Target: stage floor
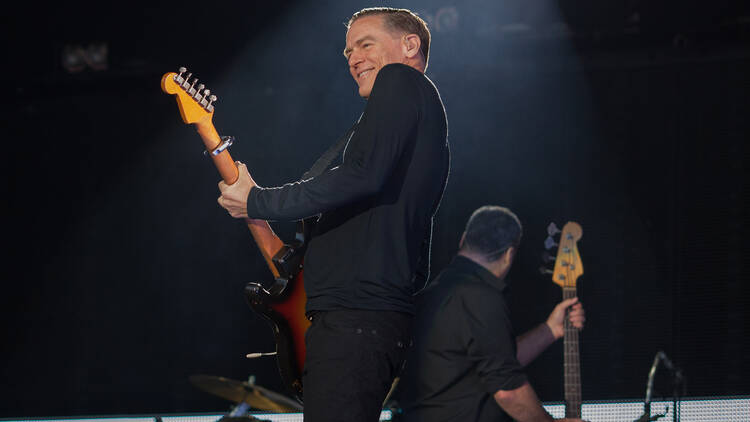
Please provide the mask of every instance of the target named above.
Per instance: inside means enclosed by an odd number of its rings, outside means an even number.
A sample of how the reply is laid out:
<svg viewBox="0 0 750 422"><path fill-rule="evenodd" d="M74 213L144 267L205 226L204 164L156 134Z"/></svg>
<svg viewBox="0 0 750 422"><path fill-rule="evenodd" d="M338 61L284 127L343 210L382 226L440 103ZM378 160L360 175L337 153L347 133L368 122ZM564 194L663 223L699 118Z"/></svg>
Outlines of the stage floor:
<svg viewBox="0 0 750 422"><path fill-rule="evenodd" d="M750 397L734 397L688 398L677 403L679 422L750 422ZM131 415L107 416L26 418L0 418L3 422L160 422L215 422L224 415L220 413L202 413L196 414ZM592 402L583 402L582 412L584 419L591 422L620 422L635 421L643 414L643 403L635 401L620 401ZM651 416L665 414L658 421L673 421L675 405L673 401L653 401L651 407ZM287 413L283 414L273 413L251 412L256 418L280 422L303 422L302 413ZM557 418L564 417L564 405L560 403L545 403L544 406L551 415ZM386 410L381 413L381 421L394 420L393 412Z"/></svg>

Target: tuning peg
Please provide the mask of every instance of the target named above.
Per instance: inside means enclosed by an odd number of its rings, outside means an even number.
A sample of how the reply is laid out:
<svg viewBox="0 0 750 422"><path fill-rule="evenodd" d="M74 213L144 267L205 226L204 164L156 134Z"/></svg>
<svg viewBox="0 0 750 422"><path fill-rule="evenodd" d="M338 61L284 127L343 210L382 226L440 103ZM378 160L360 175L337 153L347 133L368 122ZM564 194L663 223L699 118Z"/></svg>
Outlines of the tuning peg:
<svg viewBox="0 0 750 422"><path fill-rule="evenodd" d="M213 108L212 103L216 101L217 99L216 95L211 94L208 98L209 99L208 103L205 107L209 112L213 111ZM206 94L208 94L211 92L207 90Z"/></svg>
<svg viewBox="0 0 750 422"><path fill-rule="evenodd" d="M561 231L556 225L554 222L552 222L548 225L547 230L547 232L549 236L555 236L556 234L561 232Z"/></svg>
<svg viewBox="0 0 750 422"><path fill-rule="evenodd" d="M197 86L195 94L194 93L193 98L197 100L199 103L204 97L205 99L205 95L202 95L201 92L205 87L205 85L201 83Z"/></svg>
<svg viewBox="0 0 750 422"><path fill-rule="evenodd" d="M555 273L554 272L554 271L550 269L543 266L540 266L539 268L539 272L543 275L547 275Z"/></svg>
<svg viewBox="0 0 750 422"><path fill-rule="evenodd" d="M548 236L545 240L544 245L547 250L550 250L558 246L558 242L557 244L552 237L553 236Z"/></svg>
<svg viewBox="0 0 750 422"><path fill-rule="evenodd" d="M188 73L183 77L183 81L180 85L184 90L189 91L189 86L190 88L189 81L190 77L191 79L192 73Z"/></svg>
<svg viewBox="0 0 750 422"><path fill-rule="evenodd" d="M179 74L179 76L182 76L183 73L187 71L188 70L184 67L180 67L178 70Z"/></svg>
<svg viewBox="0 0 750 422"><path fill-rule="evenodd" d="M194 78L194 79L188 90L188 92L189 92L193 91L195 84L198 82L198 78Z"/></svg>
<svg viewBox="0 0 750 422"><path fill-rule="evenodd" d="M555 262L556 258L556 257L546 251L545 250L542 254L542 259L544 263L548 263Z"/></svg>

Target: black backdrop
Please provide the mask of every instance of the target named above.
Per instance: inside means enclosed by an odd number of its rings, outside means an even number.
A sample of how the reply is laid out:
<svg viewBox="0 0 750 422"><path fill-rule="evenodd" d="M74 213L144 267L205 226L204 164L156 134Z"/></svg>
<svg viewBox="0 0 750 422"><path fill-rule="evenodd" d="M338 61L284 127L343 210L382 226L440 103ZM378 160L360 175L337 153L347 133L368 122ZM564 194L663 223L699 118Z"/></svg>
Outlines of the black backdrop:
<svg viewBox="0 0 750 422"><path fill-rule="evenodd" d="M199 138L180 121L174 101L157 88L161 74L187 64L220 97L214 122L221 133L239 137L232 156L247 163L260 185L274 185L297 178L358 115L363 107L341 57L345 18L363 2L298 2L201 4L189 2L107 9L97 3L18 6L5 18L8 86L2 108L6 147L3 161L2 378L0 416L222 411L230 404L192 388L187 377L200 373L244 379L253 374L260 385L282 391L273 360L244 360L244 353L273 349L270 328L244 304L243 284L270 276L247 231L215 204L217 175L210 161L202 157ZM489 1L404 3L430 19L435 31L429 73L440 89L449 115L452 171L434 235L433 271L450 261L466 218L478 205L504 204L517 212L525 226L525 238L511 276L517 330L522 331L541 321L560 297L560 289L537 271L547 223L577 220L585 231L580 247L586 273L578 282L588 319L582 343L583 399L642 399L648 367L657 350L663 350L686 372L690 396L747 394L747 303L747 186L745 182L750 84L747 6L728 2L653 6L642 2L562 2L558 12L547 2L508 2L501 8ZM110 61L107 71L68 74L58 62L63 45L107 41ZM561 347L558 343L529 367L532 382L544 401L562 400ZM505 25L518 20L532 24L532 32L512 32ZM656 392L669 394L669 379L659 378ZM282 236L291 235L291 223L273 224ZM557 20L567 21L572 32L550 29Z"/></svg>

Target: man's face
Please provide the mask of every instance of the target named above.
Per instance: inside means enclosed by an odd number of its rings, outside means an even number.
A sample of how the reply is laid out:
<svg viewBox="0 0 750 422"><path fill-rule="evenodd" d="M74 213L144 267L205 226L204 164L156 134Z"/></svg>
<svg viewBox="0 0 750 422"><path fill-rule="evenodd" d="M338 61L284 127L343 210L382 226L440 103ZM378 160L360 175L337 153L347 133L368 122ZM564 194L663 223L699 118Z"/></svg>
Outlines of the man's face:
<svg viewBox="0 0 750 422"><path fill-rule="evenodd" d="M402 41L402 36L390 31L386 28L383 16L377 15L371 15L358 18L350 27L346 36L346 47L343 54L347 57L350 73L359 87L359 95L364 98L368 98L371 92L377 74L381 68L390 63L403 63L405 58Z"/></svg>

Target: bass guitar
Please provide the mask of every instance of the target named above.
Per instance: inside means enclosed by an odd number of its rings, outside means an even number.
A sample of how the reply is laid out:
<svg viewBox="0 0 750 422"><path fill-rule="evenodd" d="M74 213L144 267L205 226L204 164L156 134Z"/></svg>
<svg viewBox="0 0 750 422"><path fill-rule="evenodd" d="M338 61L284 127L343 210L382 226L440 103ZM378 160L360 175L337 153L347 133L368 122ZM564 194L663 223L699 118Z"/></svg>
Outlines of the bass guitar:
<svg viewBox="0 0 750 422"><path fill-rule="evenodd" d="M283 382L290 391L298 400L302 401L302 373L305 357L304 335L311 322L304 315L306 299L302 267L302 257L304 250L304 240L301 233L293 244L284 244L273 231L268 223L262 220L246 219L246 224L274 278L274 282L269 285L250 283L245 287L245 294L249 304L254 310L270 322L275 336L277 361ZM185 123L194 125L203 141L207 153L212 159L224 181L232 185L238 178L238 169L227 149L233 142L233 137L220 137L212 122L216 98L203 84L197 84L197 78L191 79L192 75L183 67L177 72L166 73L161 80L161 87L164 92L175 96L182 119Z"/></svg>
<svg viewBox="0 0 750 422"><path fill-rule="evenodd" d="M577 297L577 280L583 273L583 267L576 243L582 238L582 228L577 222L569 222L564 225L561 233L552 276L553 282L562 287L563 299ZM581 418L581 385L579 347L579 332L566 318L564 324L564 382L565 414L566 418ZM552 223L548 229L550 236L560 232Z"/></svg>

